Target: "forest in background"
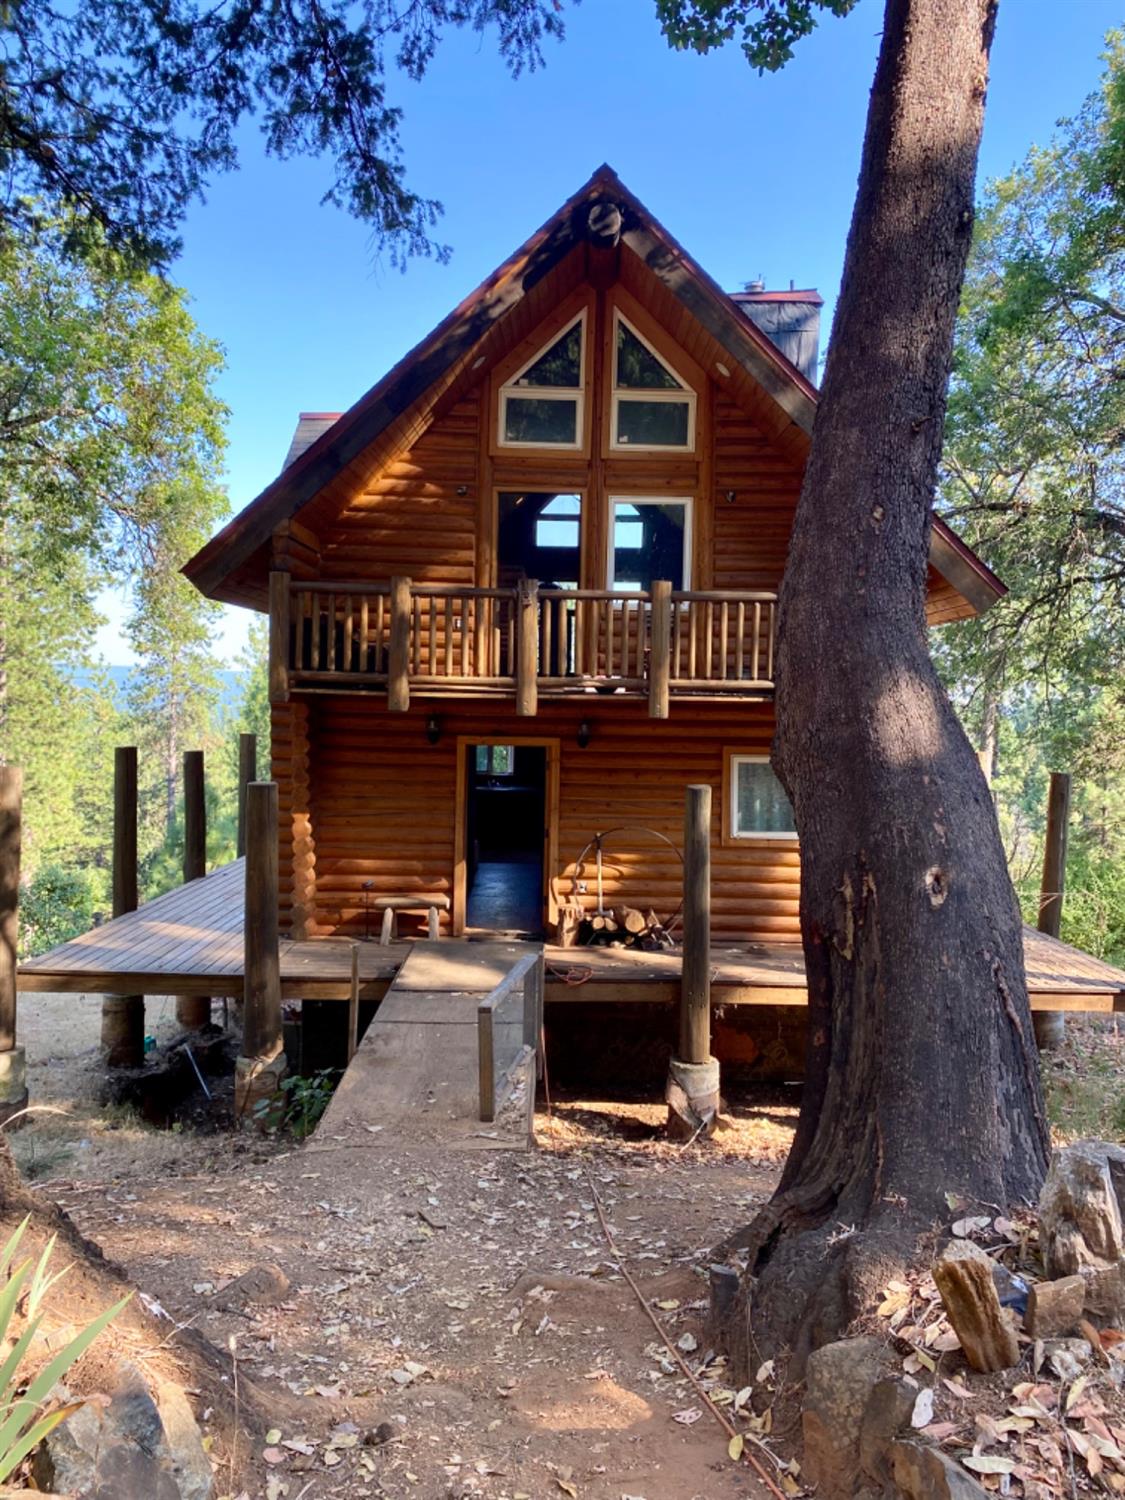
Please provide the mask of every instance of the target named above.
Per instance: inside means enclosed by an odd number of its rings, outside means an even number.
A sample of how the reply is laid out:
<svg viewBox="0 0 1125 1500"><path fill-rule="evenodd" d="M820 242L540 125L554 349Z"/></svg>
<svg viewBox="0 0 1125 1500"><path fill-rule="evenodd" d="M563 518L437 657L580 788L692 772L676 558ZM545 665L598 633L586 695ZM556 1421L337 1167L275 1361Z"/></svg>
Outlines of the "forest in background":
<svg viewBox="0 0 1125 1500"><path fill-rule="evenodd" d="M113 746L140 746L141 896L149 899L181 879L181 753L200 748L207 754L208 863L234 857L237 733L255 731L263 767L268 744L264 625L255 621L232 704L215 649L216 610L181 578L178 566L214 531L229 509L221 481L225 412L214 392L223 352L193 324L186 294L96 239L73 254L68 223L35 220L0 243L0 754L25 772L23 947L33 953L83 929L108 908ZM1029 921L1036 916L1049 772L1068 770L1075 780L1062 937L1094 954L1125 963L1125 498L1122 469L1125 412L1125 42L1109 37L1101 86L1049 147L1033 151L1011 176L989 187L981 205L960 321L939 509L1009 585L1010 594L983 619L934 632L933 648L968 729L989 759L1012 875ZM107 582L127 585L131 602L125 635L138 663L121 691L93 655L97 596Z"/></svg>

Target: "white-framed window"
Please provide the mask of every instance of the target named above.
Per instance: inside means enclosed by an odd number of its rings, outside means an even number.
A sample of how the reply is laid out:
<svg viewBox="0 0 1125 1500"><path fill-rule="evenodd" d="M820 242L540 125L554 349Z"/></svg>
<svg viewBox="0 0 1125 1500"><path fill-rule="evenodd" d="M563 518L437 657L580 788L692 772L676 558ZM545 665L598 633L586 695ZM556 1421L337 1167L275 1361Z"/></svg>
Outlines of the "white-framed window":
<svg viewBox="0 0 1125 1500"><path fill-rule="evenodd" d="M690 588L692 545L692 500L688 497L610 496L610 533L608 587L613 590L647 592L655 579L670 580L674 589Z"/></svg>
<svg viewBox="0 0 1125 1500"><path fill-rule="evenodd" d="M730 838L747 840L776 839L797 840L797 834L791 805L780 782L772 770L768 755L732 753L728 758L728 830Z"/></svg>
<svg viewBox="0 0 1125 1500"><path fill-rule="evenodd" d="M618 311L614 320L613 376L610 427L610 448L615 451L695 451L696 394L687 383Z"/></svg>
<svg viewBox="0 0 1125 1500"><path fill-rule="evenodd" d="M506 447L546 447L575 450L583 448L584 426L584 383L586 314L584 310L528 361L500 390L498 418L498 443Z"/></svg>

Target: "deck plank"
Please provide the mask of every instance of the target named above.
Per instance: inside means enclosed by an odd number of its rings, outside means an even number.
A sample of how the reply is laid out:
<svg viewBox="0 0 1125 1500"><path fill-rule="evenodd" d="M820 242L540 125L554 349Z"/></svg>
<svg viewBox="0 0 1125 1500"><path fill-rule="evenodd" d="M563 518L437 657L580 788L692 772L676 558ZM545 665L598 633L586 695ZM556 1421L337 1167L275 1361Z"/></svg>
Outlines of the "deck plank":
<svg viewBox="0 0 1125 1500"><path fill-rule="evenodd" d="M240 995L242 986L243 946L244 861L238 859L19 966L20 992L61 992ZM546 951L548 1000L553 1003L673 1002L679 993L680 954L622 949L548 947ZM379 1000L415 945L405 941L388 946L341 938L283 939L279 947L282 985L285 998L347 999L352 946L358 946L363 998ZM1031 928L1024 928L1025 958L1033 1008L1103 1012L1125 1009L1125 972ZM717 1002L740 1005L802 1005L806 1002L803 956L798 944L729 944L712 950L712 976ZM498 965L502 943L457 944L468 955L464 988L471 990ZM398 988L428 989L420 955Z"/></svg>

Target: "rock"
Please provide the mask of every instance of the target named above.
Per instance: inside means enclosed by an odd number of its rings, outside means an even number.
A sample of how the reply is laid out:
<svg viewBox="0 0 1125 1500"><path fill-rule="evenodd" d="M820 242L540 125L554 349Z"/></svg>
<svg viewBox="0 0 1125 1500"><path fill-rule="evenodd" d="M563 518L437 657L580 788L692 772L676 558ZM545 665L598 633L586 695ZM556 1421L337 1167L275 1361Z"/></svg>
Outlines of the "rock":
<svg viewBox="0 0 1125 1500"><path fill-rule="evenodd" d="M983 1500L987 1492L951 1458L937 1449L917 1441L903 1440L893 1444L889 1454L894 1480L900 1494L911 1500Z"/></svg>
<svg viewBox="0 0 1125 1500"><path fill-rule="evenodd" d="M1084 1338L1061 1338L1044 1341L1036 1346L1037 1366L1045 1362L1059 1380L1068 1382L1077 1378L1081 1371L1090 1362L1092 1351L1089 1343Z"/></svg>
<svg viewBox="0 0 1125 1500"><path fill-rule="evenodd" d="M387 1421L382 1421L374 1428L367 1431L363 1437L363 1445L368 1446L383 1446L400 1434L394 1423Z"/></svg>
<svg viewBox="0 0 1125 1500"><path fill-rule="evenodd" d="M890 1358L884 1342L874 1337L838 1341L816 1350L808 1359L802 1417L805 1456L803 1477L817 1488L818 1500L851 1500L861 1487L860 1462L860 1438L864 1414L874 1390L891 1372Z"/></svg>
<svg viewBox="0 0 1125 1500"><path fill-rule="evenodd" d="M222 1311L241 1311L250 1305L267 1306L276 1305L288 1296L290 1289L289 1279L276 1264L265 1263L252 1267L234 1279L212 1298L213 1306Z"/></svg>
<svg viewBox="0 0 1125 1500"><path fill-rule="evenodd" d="M213 1489L212 1471L193 1414L182 1390L166 1382L158 1382L155 1397L139 1368L127 1361L119 1361L108 1384L108 1403L89 1401L46 1437L33 1456L33 1473L37 1486L57 1489L80 1500L210 1500ZM70 1395L60 1387L55 1393L66 1400Z"/></svg>
<svg viewBox="0 0 1125 1500"><path fill-rule="evenodd" d="M970 1241L954 1240L943 1251L933 1266L933 1275L949 1319L970 1365L979 1371L992 1372L1013 1367L1020 1357L1013 1315L1001 1306L992 1275L992 1261L982 1249Z"/></svg>
<svg viewBox="0 0 1125 1500"><path fill-rule="evenodd" d="M1125 1328L1125 1261L1120 1261L1113 1267L1102 1269L1088 1269L1081 1273L1085 1282L1085 1312L1095 1322L1108 1327Z"/></svg>
<svg viewBox="0 0 1125 1500"><path fill-rule="evenodd" d="M903 1376L881 1379L872 1390L862 1415L859 1444L860 1467L865 1475L885 1483L892 1477L888 1451L900 1430L908 1426L920 1388Z"/></svg>
<svg viewBox="0 0 1125 1500"><path fill-rule="evenodd" d="M1045 1339L1065 1336L1075 1329L1084 1312L1086 1295L1086 1280L1080 1275L1073 1275L1057 1280L1033 1284L1029 1294L1025 1325L1031 1337Z"/></svg>
<svg viewBox="0 0 1125 1500"><path fill-rule="evenodd" d="M1121 1199L1125 1192L1125 1149L1101 1140L1080 1141L1055 1154L1040 1196L1040 1242L1046 1267L1052 1279L1092 1270L1111 1269L1119 1264L1124 1250Z"/></svg>

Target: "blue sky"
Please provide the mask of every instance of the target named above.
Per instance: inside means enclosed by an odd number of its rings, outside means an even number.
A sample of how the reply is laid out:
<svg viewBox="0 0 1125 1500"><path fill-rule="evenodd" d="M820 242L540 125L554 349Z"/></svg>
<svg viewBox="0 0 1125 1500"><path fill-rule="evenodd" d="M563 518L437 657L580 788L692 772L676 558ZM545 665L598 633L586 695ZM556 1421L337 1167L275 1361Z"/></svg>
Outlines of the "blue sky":
<svg viewBox="0 0 1125 1500"><path fill-rule="evenodd" d="M548 47L545 68L513 81L496 58L493 38L453 33L421 83L392 79L392 100L404 108L403 142L411 186L446 207L436 236L454 248L449 265L414 261L403 275L375 256L366 228L319 202L330 177L327 163L267 160L253 126L244 133L241 170L217 181L188 217L175 277L191 293L195 318L226 350L228 365L219 390L230 408L228 478L232 508L238 510L277 474L299 410L344 410L606 160L715 278L730 290L761 274L770 286L817 286L825 297L826 330L839 281L882 15L881 0L864 0L846 20L825 19L781 74L758 78L735 47L703 58L669 50L654 18L652 0L588 0L566 10L568 38ZM981 181L1005 173L1095 88L1104 33L1122 22L1120 0L1001 0L981 160ZM122 603L109 596L99 645L110 663L130 659L118 632ZM244 636L245 612L228 610L220 649L233 655Z"/></svg>

